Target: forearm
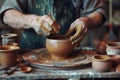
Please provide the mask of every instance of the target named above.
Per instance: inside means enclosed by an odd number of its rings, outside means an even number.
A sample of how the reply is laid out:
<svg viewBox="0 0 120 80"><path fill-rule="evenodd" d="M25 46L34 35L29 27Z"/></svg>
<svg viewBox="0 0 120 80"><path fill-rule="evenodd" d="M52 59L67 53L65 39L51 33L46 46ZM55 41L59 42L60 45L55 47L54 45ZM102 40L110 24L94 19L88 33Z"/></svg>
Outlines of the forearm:
<svg viewBox="0 0 120 80"><path fill-rule="evenodd" d="M103 22L103 15L99 13L93 13L91 14L87 17L81 17L80 20L84 22L88 27L89 28L96 28L100 26Z"/></svg>
<svg viewBox="0 0 120 80"><path fill-rule="evenodd" d="M35 19L36 21L36 15L26 15L16 10L9 10L5 12L3 19L4 23L14 28L19 29L27 29L32 28L32 24Z"/></svg>

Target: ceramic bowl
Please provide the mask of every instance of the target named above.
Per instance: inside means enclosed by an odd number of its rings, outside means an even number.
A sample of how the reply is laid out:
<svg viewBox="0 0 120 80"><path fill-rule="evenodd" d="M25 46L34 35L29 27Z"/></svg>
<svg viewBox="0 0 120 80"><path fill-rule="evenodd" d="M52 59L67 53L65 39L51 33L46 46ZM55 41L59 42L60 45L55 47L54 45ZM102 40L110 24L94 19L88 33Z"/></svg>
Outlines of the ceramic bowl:
<svg viewBox="0 0 120 80"><path fill-rule="evenodd" d="M20 47L18 46L10 45L6 45L4 46L0 46L0 64L6 66L15 66L17 61L17 52L19 51Z"/></svg>
<svg viewBox="0 0 120 80"><path fill-rule="evenodd" d="M106 49L107 55L120 55L120 42L110 42L106 44Z"/></svg>
<svg viewBox="0 0 120 80"><path fill-rule="evenodd" d="M93 56L92 62L92 66L96 71L101 72L106 72L110 70L111 66L111 64L110 57L106 55L97 55Z"/></svg>
<svg viewBox="0 0 120 80"><path fill-rule="evenodd" d="M48 36L46 40L46 47L52 58L53 59L57 60L64 59L65 59L71 56L72 52L74 48L70 41L68 40L70 39L63 35L56 35L54 36Z"/></svg>

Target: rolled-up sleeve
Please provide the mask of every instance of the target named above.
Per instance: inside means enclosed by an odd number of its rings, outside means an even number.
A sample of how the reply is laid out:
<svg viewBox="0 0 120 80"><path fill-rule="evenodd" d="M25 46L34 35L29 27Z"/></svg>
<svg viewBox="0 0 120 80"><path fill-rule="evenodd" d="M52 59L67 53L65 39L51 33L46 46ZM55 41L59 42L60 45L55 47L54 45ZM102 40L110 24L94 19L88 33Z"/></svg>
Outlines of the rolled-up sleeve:
<svg viewBox="0 0 120 80"><path fill-rule="evenodd" d="M104 19L108 18L107 17L108 12L107 14L108 10L108 1L106 0L83 0L82 9L82 13L83 11L84 16L88 16L90 14L94 12L97 12L103 15Z"/></svg>
<svg viewBox="0 0 120 80"><path fill-rule="evenodd" d="M3 4L2 5L2 6L0 10L0 19L3 21L4 12L10 9L15 9L22 12L25 12L27 8L26 5L27 0L5 0Z"/></svg>

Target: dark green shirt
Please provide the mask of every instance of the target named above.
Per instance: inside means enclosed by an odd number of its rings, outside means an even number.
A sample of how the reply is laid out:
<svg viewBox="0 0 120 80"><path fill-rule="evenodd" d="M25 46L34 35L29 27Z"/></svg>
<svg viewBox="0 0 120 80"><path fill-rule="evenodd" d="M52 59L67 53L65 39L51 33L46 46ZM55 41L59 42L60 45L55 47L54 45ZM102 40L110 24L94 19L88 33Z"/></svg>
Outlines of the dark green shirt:
<svg viewBox="0 0 120 80"><path fill-rule="evenodd" d="M65 34L69 28L70 24L76 19L79 17L86 16L93 12L97 12L101 13L104 17L106 16L105 7L105 3L102 2L102 0L5 0L5 1L0 11L1 16L1 20L3 16L3 12L9 9L15 9L20 11L24 13L25 14L32 14L41 15L41 16L46 14L51 13L52 15L60 25L61 28L60 31L61 34ZM45 47L45 37L38 35L37 35L33 29L29 29L27 30L23 30L22 33L21 42L20 40L21 44L21 47L24 48L38 48Z"/></svg>

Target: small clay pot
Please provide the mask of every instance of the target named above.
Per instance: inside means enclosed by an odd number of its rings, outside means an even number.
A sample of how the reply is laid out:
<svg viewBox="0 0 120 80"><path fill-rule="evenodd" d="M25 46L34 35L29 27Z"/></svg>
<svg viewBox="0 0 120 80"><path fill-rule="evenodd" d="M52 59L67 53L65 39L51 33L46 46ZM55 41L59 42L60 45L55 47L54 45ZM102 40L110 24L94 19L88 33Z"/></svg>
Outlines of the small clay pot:
<svg viewBox="0 0 120 80"><path fill-rule="evenodd" d="M119 55L120 53L120 42L110 42L106 44L106 49L107 55Z"/></svg>
<svg viewBox="0 0 120 80"><path fill-rule="evenodd" d="M110 57L106 55L97 55L93 56L92 62L92 66L96 71L101 72L106 72L110 70L111 66L111 64Z"/></svg>
<svg viewBox="0 0 120 80"><path fill-rule="evenodd" d="M10 67L11 66L15 66L17 61L17 52L18 52L20 48L18 46L10 45L6 45L4 46L0 46L0 64L4 66Z"/></svg>
<svg viewBox="0 0 120 80"><path fill-rule="evenodd" d="M70 41L69 42L69 38L63 35L56 35L54 36L48 36L46 40L46 47L52 58L53 59L58 60L65 59L71 56L72 52L74 48Z"/></svg>

